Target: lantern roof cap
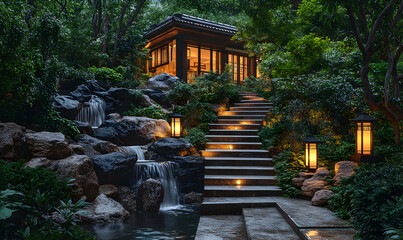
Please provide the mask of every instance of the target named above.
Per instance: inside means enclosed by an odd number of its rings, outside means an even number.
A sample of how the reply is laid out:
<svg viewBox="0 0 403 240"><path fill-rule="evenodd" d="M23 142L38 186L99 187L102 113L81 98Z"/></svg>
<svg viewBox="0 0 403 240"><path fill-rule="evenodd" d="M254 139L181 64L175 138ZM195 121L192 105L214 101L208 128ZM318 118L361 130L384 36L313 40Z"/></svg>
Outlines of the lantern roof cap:
<svg viewBox="0 0 403 240"><path fill-rule="evenodd" d="M170 116L170 117L183 118L184 116L180 114L176 113L172 113Z"/></svg>
<svg viewBox="0 0 403 240"><path fill-rule="evenodd" d="M350 121L357 122L374 122L379 120L375 118L370 116L366 113L364 112L363 111L360 115Z"/></svg>
<svg viewBox="0 0 403 240"><path fill-rule="evenodd" d="M317 139L312 135L308 135L303 139L302 138L301 142L306 143L321 143L324 142Z"/></svg>

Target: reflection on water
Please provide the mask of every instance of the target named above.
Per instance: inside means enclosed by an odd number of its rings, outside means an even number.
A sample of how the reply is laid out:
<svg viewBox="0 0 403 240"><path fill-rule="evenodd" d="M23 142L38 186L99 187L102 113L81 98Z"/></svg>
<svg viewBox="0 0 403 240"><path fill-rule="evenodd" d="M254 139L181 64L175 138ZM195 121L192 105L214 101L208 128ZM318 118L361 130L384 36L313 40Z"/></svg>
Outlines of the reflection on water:
<svg viewBox="0 0 403 240"><path fill-rule="evenodd" d="M154 240L167 240L178 239L189 240L194 239L199 219L199 210L194 208L186 207L165 211L161 211L157 214L134 213L127 221L118 223L106 223L82 226L83 228L90 231L95 235L97 240L130 240L135 239Z"/></svg>

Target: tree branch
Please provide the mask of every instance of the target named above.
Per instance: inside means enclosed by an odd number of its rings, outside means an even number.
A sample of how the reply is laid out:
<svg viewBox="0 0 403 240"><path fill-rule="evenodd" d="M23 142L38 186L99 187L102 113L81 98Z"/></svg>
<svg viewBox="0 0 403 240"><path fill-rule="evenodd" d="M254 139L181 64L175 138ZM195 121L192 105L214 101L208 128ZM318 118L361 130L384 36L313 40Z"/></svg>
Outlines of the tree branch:
<svg viewBox="0 0 403 240"><path fill-rule="evenodd" d="M391 8L393 3L396 0L391 0L385 7L379 15L373 25L371 29L371 31L368 37L368 39L366 45L366 49L369 50L373 45L375 39L375 35L377 30L383 19Z"/></svg>
<svg viewBox="0 0 403 240"><path fill-rule="evenodd" d="M355 15L352 8L351 4L350 4L346 7L350 22L352 25L352 27L353 33L356 39L358 46L360 49L363 55L367 55L367 51L364 45L358 25Z"/></svg>
<svg viewBox="0 0 403 240"><path fill-rule="evenodd" d="M399 8L395 17L392 22L391 27L390 25L390 29L394 28L398 22L402 14L403 10L403 0L401 0Z"/></svg>

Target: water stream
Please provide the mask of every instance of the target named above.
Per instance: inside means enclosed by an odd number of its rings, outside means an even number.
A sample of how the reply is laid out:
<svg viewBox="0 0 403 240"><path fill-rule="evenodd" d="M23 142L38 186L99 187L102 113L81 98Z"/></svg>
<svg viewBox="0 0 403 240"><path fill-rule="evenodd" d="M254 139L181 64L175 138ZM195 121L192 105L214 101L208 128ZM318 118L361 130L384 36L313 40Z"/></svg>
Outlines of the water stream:
<svg viewBox="0 0 403 240"><path fill-rule="evenodd" d="M100 98L94 95L93 94L91 98L88 102L84 103L82 108L78 115L77 114L76 120L83 122L87 122L93 127L99 127L105 120L105 101Z"/></svg>

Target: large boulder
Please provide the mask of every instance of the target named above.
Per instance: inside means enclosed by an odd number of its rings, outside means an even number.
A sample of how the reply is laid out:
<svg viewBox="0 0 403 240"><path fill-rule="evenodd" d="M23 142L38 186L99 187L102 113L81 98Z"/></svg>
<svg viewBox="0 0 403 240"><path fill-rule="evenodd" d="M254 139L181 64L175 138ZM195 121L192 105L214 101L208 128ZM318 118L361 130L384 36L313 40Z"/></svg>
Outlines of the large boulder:
<svg viewBox="0 0 403 240"><path fill-rule="evenodd" d="M11 123L0 123L0 159L13 160L17 160L29 157L29 153L27 145L25 139L24 135L26 132L26 128L18 125L14 123L10 122Z"/></svg>
<svg viewBox="0 0 403 240"><path fill-rule="evenodd" d="M171 103L167 97L166 93L160 89L145 89L141 91L153 100L158 104L162 106L162 107L169 108L172 106Z"/></svg>
<svg viewBox="0 0 403 240"><path fill-rule="evenodd" d="M116 199L118 192L118 188L115 186L111 184L106 184L104 185L100 185L99 188L99 193L102 194L103 194L110 198L115 199Z"/></svg>
<svg viewBox="0 0 403 240"><path fill-rule="evenodd" d="M78 101L73 99L71 96L59 95L60 96L56 96L53 105L56 110L56 111L60 112L60 115L65 118L72 120L74 120L80 111L82 107L82 104Z"/></svg>
<svg viewBox="0 0 403 240"><path fill-rule="evenodd" d="M165 91L172 89L175 85L176 83L180 82L180 79L179 78L175 76L171 76L171 75L167 73L163 73L158 75L157 75L149 79L146 84L149 89L159 89Z"/></svg>
<svg viewBox="0 0 403 240"><path fill-rule="evenodd" d="M136 203L136 195L135 191L130 188L121 186L119 187L118 188L118 192L116 200L123 205L123 206L127 211L132 212L136 212L137 208Z"/></svg>
<svg viewBox="0 0 403 240"><path fill-rule="evenodd" d="M140 101L142 100L142 96L138 94L134 91L132 89L122 88L110 88L107 93L114 99L113 104L109 105L108 103L109 109L107 106L106 112L109 113L115 113L124 114L122 113L131 109L131 105L140 105ZM112 101L108 101L106 102L110 102Z"/></svg>
<svg viewBox="0 0 403 240"><path fill-rule="evenodd" d="M73 150L69 146L66 140L65 135L59 132L38 132L34 133L29 133L25 134L25 138L29 149L33 157L45 157L49 159L56 160L65 158L73 154Z"/></svg>
<svg viewBox="0 0 403 240"><path fill-rule="evenodd" d="M77 127L81 134L93 135L94 134L92 126L87 122L75 121Z"/></svg>
<svg viewBox="0 0 403 240"><path fill-rule="evenodd" d="M336 184L340 182L341 178L343 178L351 176L354 174L354 168L358 167L357 166L355 162L349 161L340 161L335 164L335 175L333 179L336 183Z"/></svg>
<svg viewBox="0 0 403 240"><path fill-rule="evenodd" d="M162 183L156 180L152 179L148 179L140 184L138 191L138 206L141 211L147 213L158 213L159 209L164 197L164 191Z"/></svg>
<svg viewBox="0 0 403 240"><path fill-rule="evenodd" d="M315 173L301 172L300 173L298 178L293 178L292 181L293 185L297 187L302 187L303 185L303 183L306 179L311 178L314 174Z"/></svg>
<svg viewBox="0 0 403 240"><path fill-rule="evenodd" d="M182 193L189 193L193 191L199 193L203 193L204 187L204 157L196 156L176 156L170 160L179 164L179 168L175 168L175 174L178 179L180 191Z"/></svg>
<svg viewBox="0 0 403 240"><path fill-rule="evenodd" d="M137 161L137 155L132 153L114 152L109 154L94 156L92 159L95 171L99 179L99 184L113 184L119 186L126 186L130 184L129 180L133 178L134 172L134 166Z"/></svg>
<svg viewBox="0 0 403 240"><path fill-rule="evenodd" d="M118 152L120 151L118 146L110 142L109 142L95 138L85 134L80 134L78 137L77 144L82 146L84 150L84 153L90 157L96 156L97 155L110 153L114 152Z"/></svg>
<svg viewBox="0 0 403 240"><path fill-rule="evenodd" d="M94 131L94 136L101 139L120 145L130 146L131 145L144 145L161 138L169 137L171 134L171 130L169 124L165 120L159 119L153 119L145 117L136 117L124 116L120 122L112 121L113 120L107 121Z"/></svg>
<svg viewBox="0 0 403 240"><path fill-rule="evenodd" d="M148 148L147 155L148 159L152 159L158 161L170 161L176 156L199 156L199 155L196 149L192 144L187 141L183 139L167 138L161 138L151 144Z"/></svg>
<svg viewBox="0 0 403 240"><path fill-rule="evenodd" d="M317 206L322 206L326 204L331 196L333 195L333 191L329 190L320 190L316 192L315 193L312 199L311 198L312 205Z"/></svg>
<svg viewBox="0 0 403 240"><path fill-rule="evenodd" d="M79 216L80 220L86 222L90 222L94 223L99 222L117 222L125 220L131 215L127 210L125 210L121 204L101 193L95 200L91 206L86 210L88 214L83 214Z"/></svg>
<svg viewBox="0 0 403 240"><path fill-rule="evenodd" d="M315 173L316 174L309 179L308 179L303 182L303 185L301 189L303 195L309 197L313 197L315 193L316 192L322 189L326 186L329 185L328 181L324 180L329 176L329 171L325 168L318 168Z"/></svg>
<svg viewBox="0 0 403 240"><path fill-rule="evenodd" d="M28 167L32 167L32 168L40 166L47 168L57 173L61 178L74 179L73 186L74 192L76 193L72 198L76 201L84 197L89 201L93 201L98 195L98 187L99 189L98 179L93 167L92 163L87 155L73 155L67 158L59 160L49 160L45 158L35 158L25 164Z"/></svg>

